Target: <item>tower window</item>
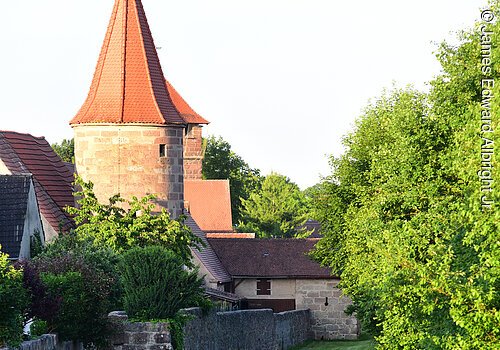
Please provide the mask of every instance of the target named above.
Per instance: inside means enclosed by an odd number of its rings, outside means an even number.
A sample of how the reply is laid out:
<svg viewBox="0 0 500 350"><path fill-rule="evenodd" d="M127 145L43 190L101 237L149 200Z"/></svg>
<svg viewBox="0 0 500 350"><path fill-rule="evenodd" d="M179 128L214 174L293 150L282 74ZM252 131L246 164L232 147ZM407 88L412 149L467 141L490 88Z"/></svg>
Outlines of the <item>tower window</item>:
<svg viewBox="0 0 500 350"><path fill-rule="evenodd" d="M160 144L159 147L159 156L162 157L166 157L166 145L164 144Z"/></svg>

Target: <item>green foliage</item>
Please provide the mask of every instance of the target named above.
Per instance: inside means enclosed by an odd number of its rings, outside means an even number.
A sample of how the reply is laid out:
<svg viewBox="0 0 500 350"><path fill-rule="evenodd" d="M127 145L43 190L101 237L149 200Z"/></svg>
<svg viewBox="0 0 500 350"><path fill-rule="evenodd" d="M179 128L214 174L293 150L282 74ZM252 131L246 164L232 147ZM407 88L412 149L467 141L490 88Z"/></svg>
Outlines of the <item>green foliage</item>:
<svg viewBox="0 0 500 350"><path fill-rule="evenodd" d="M248 164L238 155L231 150L231 145L220 137L216 139L213 135L204 141L206 145L202 169L204 179L229 179L231 200L232 220L233 223L238 223L242 217L242 200L249 198L251 192L259 188L261 179L259 170L250 168Z"/></svg>
<svg viewBox="0 0 500 350"><path fill-rule="evenodd" d="M129 317L143 321L173 318L181 308L197 306L204 300L203 281L197 277L197 271L185 271L183 260L171 251L159 246L135 247L124 253L123 258L119 265L121 273L124 292L124 306Z"/></svg>
<svg viewBox="0 0 500 350"><path fill-rule="evenodd" d="M119 281L119 275L118 268L119 256L114 250L109 247L101 245L96 245L91 238L79 237L73 232L59 236L44 247L40 257L45 260L56 259L65 256L70 255L85 262L89 267L106 275L106 279L110 281L109 300L111 310L118 310L122 308L121 301L121 295L122 291Z"/></svg>
<svg viewBox="0 0 500 350"><path fill-rule="evenodd" d="M97 246L107 246L119 253L138 246L157 245L162 245L167 247L183 259L185 264L190 264L191 253L190 248L202 243L183 222L184 218L172 219L164 209L157 215L151 213L155 207L153 202L154 196L149 196L139 199L135 197L128 201L116 195L109 199L109 204L100 204L93 192L93 185L77 178L75 183L81 187L81 191L76 193L79 205L75 208L67 208L68 212L75 216L75 221L78 225L75 231L79 239L89 239Z"/></svg>
<svg viewBox="0 0 500 350"><path fill-rule="evenodd" d="M15 269L8 260L8 255L1 252L1 245L0 247L0 347L7 345L16 346L21 342L23 331L23 311L26 306L27 302L26 292L23 288L22 281L22 271Z"/></svg>
<svg viewBox="0 0 500 350"><path fill-rule="evenodd" d="M193 319L193 316L185 314L181 312L177 312L176 315L169 319L169 328L171 332L172 344L174 349L184 349L184 328L189 320Z"/></svg>
<svg viewBox="0 0 500 350"><path fill-rule="evenodd" d="M52 149L56 152L63 161L73 163L75 162L74 151L74 139L66 140L68 139L63 139L60 144L58 143L51 144Z"/></svg>
<svg viewBox="0 0 500 350"><path fill-rule="evenodd" d="M80 341L87 345L101 346L105 345L109 331L107 327L107 315L111 307L111 301L110 294L116 282L114 276L100 268L97 263L92 263L92 258L87 259L70 251L62 255L41 254L35 259L34 264L49 297L60 302L55 314L47 314L35 315L37 319L46 321L49 329L58 333L61 339ZM32 300L37 300L40 295L34 295Z"/></svg>
<svg viewBox="0 0 500 350"><path fill-rule="evenodd" d="M48 333L48 326L46 321L40 320L34 320L30 327L30 334L32 338L35 338Z"/></svg>
<svg viewBox="0 0 500 350"><path fill-rule="evenodd" d="M341 287L355 301L352 309L364 323L365 329L375 332L381 349L500 349L500 232L499 190L495 179L492 195L496 203L490 211L481 209L481 182L477 174L481 167L481 136L497 140L500 111L498 103L494 100L491 108L493 132L481 133L481 46L477 32L461 33L461 45L454 47L443 43L436 54L443 68L442 74L432 81L430 94L426 95L410 88L388 92L368 107L357 123L354 131L343 140L347 151L342 157L332 158L332 175L312 191L316 217L322 220L324 237L314 255L319 261L332 267L334 273L341 275ZM495 33L493 38L491 79L500 80L499 51L500 25L492 22L489 29ZM491 4L499 17L498 4L496 0ZM493 157L493 169L498 169L498 160ZM492 93L497 97L500 93L495 85Z"/></svg>
<svg viewBox="0 0 500 350"><path fill-rule="evenodd" d="M273 173L265 177L260 189L251 193L248 199L242 199L243 210L242 213L243 217L238 228L241 231L254 232L260 238L295 237L301 233L297 231L297 227L303 224L307 219L307 201L305 196L296 184L292 182L285 176Z"/></svg>

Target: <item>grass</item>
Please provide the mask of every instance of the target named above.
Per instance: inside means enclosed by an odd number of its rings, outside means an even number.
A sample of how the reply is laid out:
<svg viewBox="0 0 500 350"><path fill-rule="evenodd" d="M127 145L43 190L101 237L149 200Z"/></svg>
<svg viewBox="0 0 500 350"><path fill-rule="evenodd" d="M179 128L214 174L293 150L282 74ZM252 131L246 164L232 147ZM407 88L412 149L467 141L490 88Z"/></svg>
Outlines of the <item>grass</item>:
<svg viewBox="0 0 500 350"><path fill-rule="evenodd" d="M366 336L362 336L360 340L352 341L345 340L329 341L309 341L299 346L293 348L293 350L310 350L308 349L317 350L371 350L375 349L375 342L373 339Z"/></svg>

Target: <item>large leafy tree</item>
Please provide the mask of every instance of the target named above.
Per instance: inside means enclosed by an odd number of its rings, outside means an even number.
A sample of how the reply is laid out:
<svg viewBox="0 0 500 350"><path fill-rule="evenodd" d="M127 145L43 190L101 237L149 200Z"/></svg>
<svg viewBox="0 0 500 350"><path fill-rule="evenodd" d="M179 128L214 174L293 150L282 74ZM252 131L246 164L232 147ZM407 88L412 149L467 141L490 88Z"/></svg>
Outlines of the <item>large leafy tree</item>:
<svg viewBox="0 0 500 350"><path fill-rule="evenodd" d="M497 185L493 181L491 197L496 203L489 211L481 206L481 179L477 176L482 166L481 146L485 144L485 138L497 140L498 118L491 118L492 132L481 132L482 96L481 80L486 75L481 70L482 55L478 25L475 31L461 34L461 45L441 44L437 56L442 65L442 74L433 81L428 96L410 88L388 92L367 108L356 124L355 130L344 138L346 154L332 160L332 175L317 187L313 195L316 215L323 221L325 237L318 246L314 256L341 276L341 285L354 301L353 309L369 330L376 333L380 346L391 349L491 349L500 347L500 213L498 206L500 199ZM498 34L493 34L491 73L485 77L500 80ZM499 103L494 100L490 111L492 116L500 115ZM500 26L497 22L489 24L491 33L500 33ZM496 1L492 6L498 18L498 5ZM492 157L493 169L497 167L497 160ZM495 85L493 95L500 94Z"/></svg>
<svg viewBox="0 0 500 350"><path fill-rule="evenodd" d="M291 182L289 178L280 174L272 173L264 178L261 188L251 193L248 199L242 199L243 210L242 221L239 226L239 230L255 232L258 237L263 238L290 237L294 237L301 233L296 229L304 223L307 218L307 201L305 195L295 183Z"/></svg>
<svg viewBox="0 0 500 350"><path fill-rule="evenodd" d="M51 144L52 149L58 154L63 161L73 163L75 162L74 153L74 139L64 139L59 143L55 143Z"/></svg>
<svg viewBox="0 0 500 350"><path fill-rule="evenodd" d="M70 214L74 215L77 226L75 230L76 236L83 240L89 240L97 246L107 246L119 254L137 246L161 245L167 248L179 256L187 265L191 265L191 254L190 247L198 246L201 242L183 222L184 218L171 219L169 213L162 209L161 213L153 214L155 206L153 202L154 196L150 195L139 199L134 197L130 200L126 200L117 195L111 197L108 204L103 204L98 201L93 191L93 184L77 177L76 184L80 186L81 190L75 194L78 199L78 207L67 209Z"/></svg>
<svg viewBox="0 0 500 350"><path fill-rule="evenodd" d="M259 187L261 182L260 171L252 168L237 154L231 149L231 145L221 137L210 136L205 140L206 145L202 168L202 172L204 179L229 179L230 189L232 216L233 225L237 223L241 220L242 205L241 201L249 198L251 192Z"/></svg>

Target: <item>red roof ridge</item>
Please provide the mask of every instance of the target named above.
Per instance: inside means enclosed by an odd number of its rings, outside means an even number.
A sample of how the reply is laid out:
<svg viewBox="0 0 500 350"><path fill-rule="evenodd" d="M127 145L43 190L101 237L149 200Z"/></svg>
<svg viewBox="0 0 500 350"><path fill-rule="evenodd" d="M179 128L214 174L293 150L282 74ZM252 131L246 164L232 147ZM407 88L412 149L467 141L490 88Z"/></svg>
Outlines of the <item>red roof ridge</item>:
<svg viewBox="0 0 500 350"><path fill-rule="evenodd" d="M15 131L5 130L1 130L0 128L0 133L5 134L3 133L8 133L21 136L27 136L34 139L42 141L42 140L44 141L46 140L44 136L35 136L28 133L23 133Z"/></svg>
<svg viewBox="0 0 500 350"><path fill-rule="evenodd" d="M116 0L105 37L89 92L88 97L70 124L95 123L110 123L114 124L135 123L152 125L181 124L186 124L175 106L165 84L165 80L157 53L141 0Z"/></svg>

